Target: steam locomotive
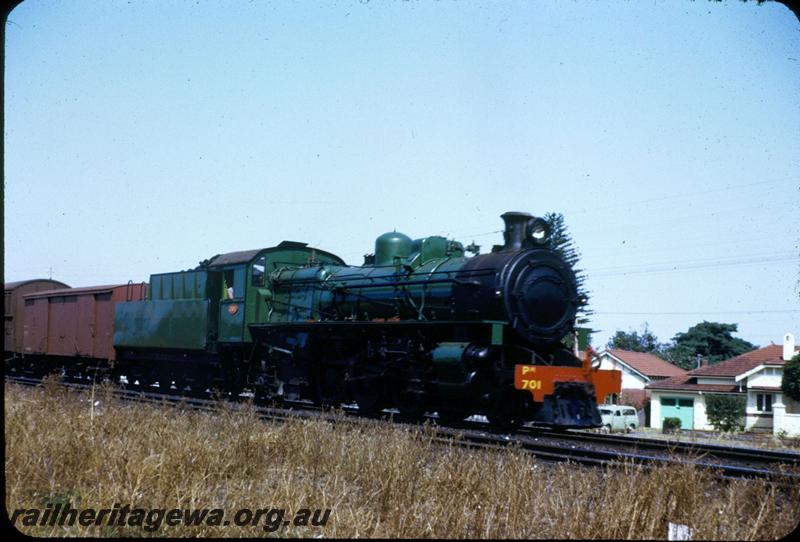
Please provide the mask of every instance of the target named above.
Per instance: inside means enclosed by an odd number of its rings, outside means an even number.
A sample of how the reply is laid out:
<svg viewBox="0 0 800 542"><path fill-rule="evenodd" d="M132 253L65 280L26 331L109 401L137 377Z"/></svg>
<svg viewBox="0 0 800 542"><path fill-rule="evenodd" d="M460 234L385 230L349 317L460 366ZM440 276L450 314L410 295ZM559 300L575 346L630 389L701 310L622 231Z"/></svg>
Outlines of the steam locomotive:
<svg viewBox="0 0 800 542"><path fill-rule="evenodd" d="M236 396L247 389L261 400L315 403L327 407L355 403L364 415L394 408L400 417L415 420L435 411L442 420L452 421L483 413L496 426L509 430L529 420L561 427L592 427L601 425L596 404L620 388L620 372L593 369L588 357L581 362L564 341L573 334L579 300L574 272L550 243L547 221L527 213L509 212L504 215L504 243L481 255L478 248L437 236L414 239L396 231L381 235L362 266L348 266L336 255L288 240L270 248L217 255L188 271L150 275L150 283L139 288L140 299L109 295L113 308L112 354L100 358L80 354L54 357L46 345L23 346L21 352L10 352L10 367L53 366L82 375L100 371L139 385L199 389L215 387ZM48 336L35 330L45 318L40 310L38 322L24 313L26 336ZM38 299L69 296L70 288L27 295Z"/></svg>

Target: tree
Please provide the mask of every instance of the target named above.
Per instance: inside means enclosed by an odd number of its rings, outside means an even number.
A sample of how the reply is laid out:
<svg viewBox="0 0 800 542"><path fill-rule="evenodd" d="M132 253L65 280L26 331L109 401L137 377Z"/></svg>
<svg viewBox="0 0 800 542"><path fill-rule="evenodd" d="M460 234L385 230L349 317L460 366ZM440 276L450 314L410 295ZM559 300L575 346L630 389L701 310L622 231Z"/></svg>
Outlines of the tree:
<svg viewBox="0 0 800 542"><path fill-rule="evenodd" d="M607 347L639 352L660 353L664 345L659 344L657 337L650 331L646 322L645 323L641 334L631 329L627 332L618 330L612 338L607 342Z"/></svg>
<svg viewBox="0 0 800 542"><path fill-rule="evenodd" d="M785 395L794 400L800 402L800 354L796 354L784 367L781 388Z"/></svg>
<svg viewBox="0 0 800 542"><path fill-rule="evenodd" d="M705 403L706 413L709 422L713 425L716 430L728 432L743 428L743 421L745 414L746 401L745 397L731 395L715 394L706 395Z"/></svg>
<svg viewBox="0 0 800 542"><path fill-rule="evenodd" d="M584 270L575 268L580 260L580 255L568 231L562 213L545 213L543 218L548 224L550 231L550 239L551 247L558 252L568 263L576 275L577 291L579 301L576 321L578 325L586 324L589 320L589 316L594 312L588 309L589 297L589 292L585 289L586 276Z"/></svg>
<svg viewBox="0 0 800 542"><path fill-rule="evenodd" d="M629 390L621 390L618 404L623 405L628 405L634 407L637 411L645 408L647 404L647 400L644 394L640 393L636 393ZM635 391L641 391L640 389Z"/></svg>
<svg viewBox="0 0 800 542"><path fill-rule="evenodd" d="M756 348L756 346L743 339L732 337L731 333L736 332L738 328L737 324L730 324L704 321L691 327L687 332L677 334L673 337L671 345L664 350L664 354L667 360L685 369L690 370L696 368L696 357L699 353L710 365L745 353Z"/></svg>

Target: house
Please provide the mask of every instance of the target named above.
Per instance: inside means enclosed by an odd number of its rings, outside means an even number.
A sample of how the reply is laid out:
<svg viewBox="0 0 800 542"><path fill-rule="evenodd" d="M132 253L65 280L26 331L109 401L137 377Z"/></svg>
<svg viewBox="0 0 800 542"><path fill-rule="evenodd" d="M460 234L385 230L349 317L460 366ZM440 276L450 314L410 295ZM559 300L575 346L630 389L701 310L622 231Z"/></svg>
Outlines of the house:
<svg viewBox="0 0 800 542"><path fill-rule="evenodd" d="M622 374L622 395L624 401L638 407L643 406L649 397L649 393L646 389L647 384L673 377L685 376L686 371L664 360L653 354L617 349L607 349L598 354L601 369L620 370ZM613 400L617 402L618 397Z"/></svg>
<svg viewBox="0 0 800 542"><path fill-rule="evenodd" d="M781 394L781 382L784 364L799 351L792 334L786 332L783 345L772 344L713 365L704 365L687 373L648 384L646 389L650 391L651 427L660 428L665 417L679 417L683 429L713 430L706 416L706 397L711 394L735 395L746 398L745 430L765 430L777 432L784 430L789 434L800 434L800 405Z"/></svg>

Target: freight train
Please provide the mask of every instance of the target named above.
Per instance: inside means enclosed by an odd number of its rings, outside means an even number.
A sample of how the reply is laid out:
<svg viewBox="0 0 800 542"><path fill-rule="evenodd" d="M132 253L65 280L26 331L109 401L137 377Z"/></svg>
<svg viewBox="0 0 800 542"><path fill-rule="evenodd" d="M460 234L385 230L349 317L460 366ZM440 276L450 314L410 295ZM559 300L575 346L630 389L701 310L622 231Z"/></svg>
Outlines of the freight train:
<svg viewBox="0 0 800 542"><path fill-rule="evenodd" d="M287 240L274 247L216 255L191 270L151 275L149 283L73 289L66 288L16 295L25 301L14 300L6 287L6 371L43 373L57 369L72 377L93 378L99 375L132 385L189 390L219 389L235 397L246 391L263 401L308 402L327 407L356 403L360 412L371 416L391 408L402 418L415 420L436 412L441 420L454 421L482 413L496 426L510 430L528 420L563 428L600 426L597 404L620 389L620 372L594 369L588 356L581 361L564 342L573 334L579 301L574 272L551 243L547 221L527 213L509 212L502 215L504 243L481 255L478 247L436 236L413 239L397 231L381 235L361 266L348 266L338 255ZM17 328L22 320L23 337L9 337L9 310Z"/></svg>

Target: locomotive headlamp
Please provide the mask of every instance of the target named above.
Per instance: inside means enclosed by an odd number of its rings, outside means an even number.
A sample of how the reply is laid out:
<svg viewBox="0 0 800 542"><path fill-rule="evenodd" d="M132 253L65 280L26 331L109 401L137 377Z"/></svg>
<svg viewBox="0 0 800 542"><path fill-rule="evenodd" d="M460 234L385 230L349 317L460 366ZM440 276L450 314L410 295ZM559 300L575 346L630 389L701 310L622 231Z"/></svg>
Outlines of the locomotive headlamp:
<svg viewBox="0 0 800 542"><path fill-rule="evenodd" d="M549 229L547 223L542 219L536 219L530 224L529 234L531 238L535 243L540 245L545 243L548 239L549 233Z"/></svg>

